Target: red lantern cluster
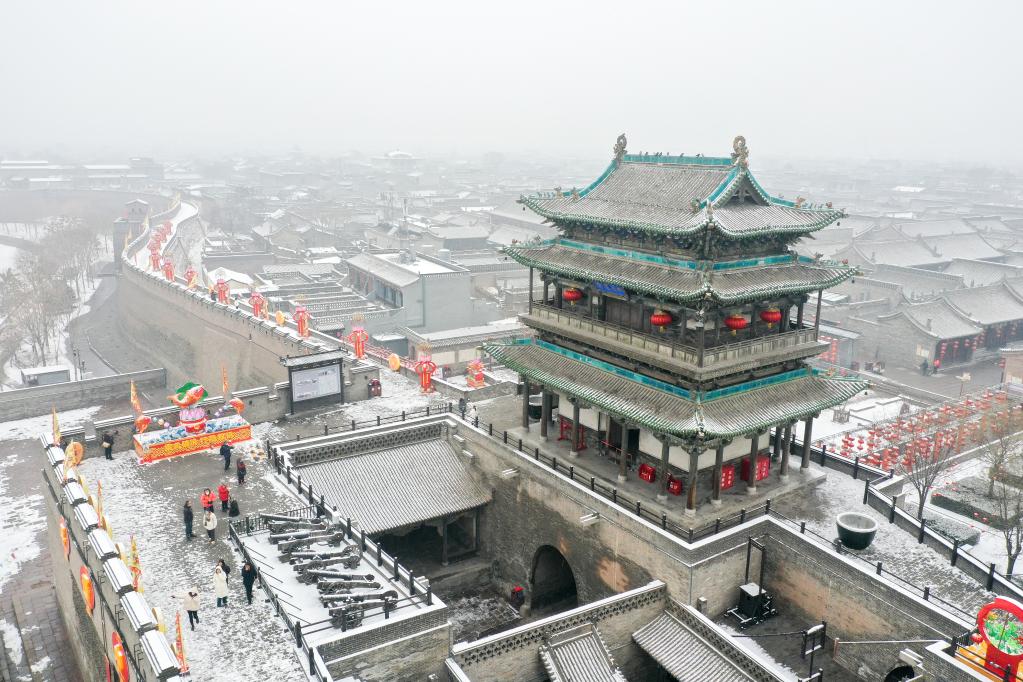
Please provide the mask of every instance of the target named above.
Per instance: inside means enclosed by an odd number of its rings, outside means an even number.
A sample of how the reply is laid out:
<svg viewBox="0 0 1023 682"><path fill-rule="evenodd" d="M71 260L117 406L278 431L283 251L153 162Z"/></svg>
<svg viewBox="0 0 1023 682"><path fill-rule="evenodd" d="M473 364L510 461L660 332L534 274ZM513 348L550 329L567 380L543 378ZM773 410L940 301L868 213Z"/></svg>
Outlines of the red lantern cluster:
<svg viewBox="0 0 1023 682"><path fill-rule="evenodd" d="M650 317L650 321L651 325L658 327L662 333L664 332L667 325L671 324L673 320L671 313L661 310L656 310Z"/></svg>
<svg viewBox="0 0 1023 682"><path fill-rule="evenodd" d="M568 302L572 305L583 298L583 294L581 290L574 288L568 288L563 291L562 296L563 300Z"/></svg>

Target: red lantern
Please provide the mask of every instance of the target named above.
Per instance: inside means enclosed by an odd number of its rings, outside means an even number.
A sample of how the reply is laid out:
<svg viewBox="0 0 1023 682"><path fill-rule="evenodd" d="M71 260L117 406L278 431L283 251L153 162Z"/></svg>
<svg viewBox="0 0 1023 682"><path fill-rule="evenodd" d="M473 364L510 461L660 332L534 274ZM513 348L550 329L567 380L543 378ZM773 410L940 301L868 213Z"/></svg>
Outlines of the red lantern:
<svg viewBox="0 0 1023 682"><path fill-rule="evenodd" d="M305 306L300 305L295 308L294 316L298 329L299 335L304 338L310 335L309 326L310 316Z"/></svg>
<svg viewBox="0 0 1023 682"><path fill-rule="evenodd" d="M745 329L749 323L745 316L734 314L725 318L724 323L731 331L732 336L736 335L737 331Z"/></svg>
<svg viewBox="0 0 1023 682"><path fill-rule="evenodd" d="M172 259L166 257L163 262L163 269L164 275L167 281L173 282L175 277L174 272L174 267Z"/></svg>
<svg viewBox="0 0 1023 682"><path fill-rule="evenodd" d="M229 286L223 278L217 280L215 287L218 302L224 304L228 304Z"/></svg>
<svg viewBox="0 0 1023 682"><path fill-rule="evenodd" d="M582 299L583 293L579 289L573 288L563 290L562 297L564 301L568 301L571 305L575 305L576 302Z"/></svg>
<svg viewBox="0 0 1023 682"><path fill-rule="evenodd" d="M782 318L781 310L775 307L771 307L760 312L760 318L768 324L768 328L772 328L773 324L779 323Z"/></svg>
<svg viewBox="0 0 1023 682"><path fill-rule="evenodd" d="M112 632L111 645L113 656L113 665L117 672L119 681L128 682L130 679L130 671L123 641L116 630Z"/></svg>
<svg viewBox="0 0 1023 682"><path fill-rule="evenodd" d="M85 604L90 615L92 614L95 606L96 599L95 588L92 579L91 573L86 566L80 566L80 586Z"/></svg>
<svg viewBox="0 0 1023 682"><path fill-rule="evenodd" d="M194 289L197 285L197 278L198 274L193 266L189 265L184 273L184 277L186 281L186 284L189 289Z"/></svg>
<svg viewBox="0 0 1023 682"><path fill-rule="evenodd" d="M665 332L665 327L671 323L673 319L670 313L662 310L657 310L651 315L650 319L651 325L658 327L661 332Z"/></svg>
<svg viewBox="0 0 1023 682"><path fill-rule="evenodd" d="M352 343L354 352L356 358L360 358L364 357L366 344L368 342L369 336L367 332L361 327L354 327L352 332L347 336L347 340Z"/></svg>
<svg viewBox="0 0 1023 682"><path fill-rule="evenodd" d="M150 264L152 270L159 270L161 265L161 259L159 251L151 251L150 256Z"/></svg>

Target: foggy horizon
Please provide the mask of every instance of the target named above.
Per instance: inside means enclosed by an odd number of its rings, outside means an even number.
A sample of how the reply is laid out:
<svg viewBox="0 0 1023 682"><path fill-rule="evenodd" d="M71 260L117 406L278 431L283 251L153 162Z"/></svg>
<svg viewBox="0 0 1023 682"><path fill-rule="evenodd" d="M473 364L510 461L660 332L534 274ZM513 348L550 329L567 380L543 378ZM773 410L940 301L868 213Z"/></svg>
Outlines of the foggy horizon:
<svg viewBox="0 0 1023 682"><path fill-rule="evenodd" d="M978 9L942 2L925 6L860 2L846 9L823 3L702 3L680 7L646 3L600 8L586 4L493 6L452 3L391 8L311 3L295 7L266 3L175 6L60 3L6 5L0 12L0 38L5 46L0 85L8 104L0 110L0 156L79 155L104 159L147 154L165 158L278 153L298 149L310 155L333 156L353 150L372 155L398 148L418 155L537 154L599 160L610 157L615 136L625 131L631 151L727 155L735 134L747 137L754 165L766 158L920 160L1016 167L1023 145L1010 127L1023 113L1020 96L1002 76L1019 58L1013 51L1015 27L1023 14L1019 5L996 1Z"/></svg>

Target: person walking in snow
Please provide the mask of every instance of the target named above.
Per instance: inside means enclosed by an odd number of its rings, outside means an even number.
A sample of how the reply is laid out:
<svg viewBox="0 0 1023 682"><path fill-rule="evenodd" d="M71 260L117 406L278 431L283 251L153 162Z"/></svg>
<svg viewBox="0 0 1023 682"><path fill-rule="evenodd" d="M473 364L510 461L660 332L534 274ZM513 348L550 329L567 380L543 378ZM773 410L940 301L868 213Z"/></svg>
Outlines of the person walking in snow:
<svg viewBox="0 0 1023 682"><path fill-rule="evenodd" d="M191 587L181 594L173 594L171 597L182 600L182 605L188 614L189 622L192 631L195 631L195 625L199 623L198 608L199 610L198 591L197 587Z"/></svg>
<svg viewBox="0 0 1023 682"><path fill-rule="evenodd" d="M220 455L224 461L224 471L228 471L230 467L231 457L233 448L229 442L225 441L220 448Z"/></svg>
<svg viewBox="0 0 1023 682"><path fill-rule="evenodd" d="M253 565L249 562L245 562L241 571L242 579L248 604L251 605L252 601L253 586L257 577L257 572Z"/></svg>
<svg viewBox="0 0 1023 682"><path fill-rule="evenodd" d="M237 475L238 485L240 486L244 484L244 480L247 472L247 466L244 460L239 457L236 464Z"/></svg>
<svg viewBox="0 0 1023 682"><path fill-rule="evenodd" d="M200 497L201 504L204 510L212 512L214 505L214 495L210 489L206 488Z"/></svg>
<svg viewBox="0 0 1023 682"><path fill-rule="evenodd" d="M229 573L230 575L231 570L230 566L222 559L218 559L217 563L217 567L224 571L226 577L229 578Z"/></svg>
<svg viewBox="0 0 1023 682"><path fill-rule="evenodd" d="M183 510L183 517L186 536L186 540L190 540L194 537L193 532L193 525L194 515L190 500L185 499Z"/></svg>
<svg viewBox="0 0 1023 682"><path fill-rule="evenodd" d="M478 417L478 412L476 406L470 402L468 410L466 413L466 420L470 423L475 423L475 421Z"/></svg>
<svg viewBox="0 0 1023 682"><path fill-rule="evenodd" d="M215 568L213 578L214 590L217 600L217 607L226 607L229 593L227 585L227 575L219 565Z"/></svg>
<svg viewBox="0 0 1023 682"><path fill-rule="evenodd" d="M228 511L228 507L230 498L229 488L225 484L221 484L218 488L218 495L221 502L221 511L224 512Z"/></svg>
<svg viewBox="0 0 1023 682"><path fill-rule="evenodd" d="M215 531L218 522L216 517L212 510L207 510L205 514L203 525L207 532L210 544L215 543Z"/></svg>

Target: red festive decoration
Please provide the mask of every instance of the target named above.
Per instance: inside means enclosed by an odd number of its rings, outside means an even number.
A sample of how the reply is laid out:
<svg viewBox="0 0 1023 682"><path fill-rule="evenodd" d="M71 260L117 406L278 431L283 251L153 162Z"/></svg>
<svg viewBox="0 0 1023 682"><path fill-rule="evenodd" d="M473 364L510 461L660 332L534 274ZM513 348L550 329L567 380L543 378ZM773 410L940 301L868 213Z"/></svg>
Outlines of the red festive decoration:
<svg viewBox="0 0 1023 682"><path fill-rule="evenodd" d="M749 323L745 316L734 314L725 318L724 323L731 331L732 335L735 336L737 331L745 329Z"/></svg>
<svg viewBox="0 0 1023 682"><path fill-rule="evenodd" d="M432 392L432 374L437 370L437 365L432 360L431 355L420 355L419 360L414 364L414 369L419 376L421 388L424 393Z"/></svg>
<svg viewBox="0 0 1023 682"><path fill-rule="evenodd" d="M90 616L94 610L96 599L95 588L92 579L91 573L86 566L80 566L80 584L84 601Z"/></svg>
<svg viewBox="0 0 1023 682"><path fill-rule="evenodd" d="M161 259L159 251L152 251L150 254L150 266L152 270L157 271L161 268Z"/></svg>
<svg viewBox="0 0 1023 682"><path fill-rule="evenodd" d="M366 345L369 339L369 336L365 329L357 326L353 328L352 332L345 338L353 345L353 350L356 358L364 358Z"/></svg>
<svg viewBox="0 0 1023 682"><path fill-rule="evenodd" d="M760 312L760 317L762 321L766 322L769 328L781 321L782 315L781 310L775 307L771 307Z"/></svg>
<svg viewBox="0 0 1023 682"><path fill-rule="evenodd" d="M174 270L174 265L172 259L166 257L163 262L163 270L165 278L169 281L173 282L175 277Z"/></svg>
<svg viewBox="0 0 1023 682"><path fill-rule="evenodd" d="M137 433L144 433L151 423L152 419L148 416L144 415L139 415L135 420L134 424Z"/></svg>
<svg viewBox="0 0 1023 682"><path fill-rule="evenodd" d="M229 292L229 286L224 279L220 278L216 282L215 287L215 291L218 303L228 304Z"/></svg>
<svg viewBox="0 0 1023 682"><path fill-rule="evenodd" d="M650 317L650 323L654 326L658 327L661 332L664 332L667 325L671 324L673 320L671 313L661 310L656 310Z"/></svg>
<svg viewBox="0 0 1023 682"><path fill-rule="evenodd" d="M252 314L257 318L262 318L266 310L266 298L259 292L255 292L251 294L249 301L252 308Z"/></svg>
<svg viewBox="0 0 1023 682"><path fill-rule="evenodd" d="M648 463L642 463L638 470L638 475L640 479L649 483L653 483L656 479L656 469Z"/></svg>
<svg viewBox="0 0 1023 682"><path fill-rule="evenodd" d="M997 674L999 678L1015 679L1020 661L1023 657L1023 648L1020 641L1020 635L1023 628L1023 605L1011 598L997 597L995 600L981 608L977 616L977 626L982 639L986 642L984 668Z"/></svg>
<svg viewBox="0 0 1023 682"><path fill-rule="evenodd" d="M124 644L118 632L114 630L111 636L111 642L113 657L113 664L118 676L118 679L123 682L129 682L131 678L128 661L125 650Z"/></svg>
<svg viewBox="0 0 1023 682"><path fill-rule="evenodd" d="M295 308L294 316L300 337L307 338L310 334L309 326L310 318L308 311L305 306L300 305Z"/></svg>
<svg viewBox="0 0 1023 682"><path fill-rule="evenodd" d="M562 297L564 301L568 301L571 305L575 305L575 303L583 298L583 293L579 289L573 288L563 290Z"/></svg>
<svg viewBox="0 0 1023 682"><path fill-rule="evenodd" d="M193 266L189 265L184 273L184 277L186 281L186 284L189 289L193 289L197 286L198 278L198 274Z"/></svg>

